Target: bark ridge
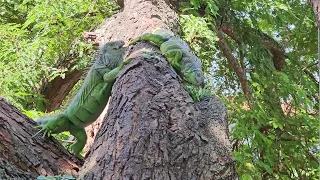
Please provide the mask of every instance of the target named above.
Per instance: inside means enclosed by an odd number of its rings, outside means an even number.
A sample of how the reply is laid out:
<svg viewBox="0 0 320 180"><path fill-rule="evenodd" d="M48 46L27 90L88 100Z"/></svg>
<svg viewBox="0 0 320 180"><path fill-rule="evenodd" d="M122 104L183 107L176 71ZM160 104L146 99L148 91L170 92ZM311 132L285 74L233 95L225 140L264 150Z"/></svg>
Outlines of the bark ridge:
<svg viewBox="0 0 320 180"><path fill-rule="evenodd" d="M56 141L52 139L42 139L40 134L32 139L32 137L38 130L34 129L36 123L23 114L15 107L7 103L4 99L0 97L0 179L35 179L39 174L46 175L56 175L68 173L75 175L77 175L81 162L75 158Z"/></svg>

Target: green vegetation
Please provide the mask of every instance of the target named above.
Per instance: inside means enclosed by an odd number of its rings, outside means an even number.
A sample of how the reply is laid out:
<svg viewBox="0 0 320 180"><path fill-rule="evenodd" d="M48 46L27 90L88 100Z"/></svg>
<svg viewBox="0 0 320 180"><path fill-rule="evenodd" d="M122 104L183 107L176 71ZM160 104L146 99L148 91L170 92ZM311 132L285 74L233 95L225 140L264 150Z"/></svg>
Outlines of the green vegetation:
<svg viewBox="0 0 320 180"><path fill-rule="evenodd" d="M180 5L181 37L188 42L196 54L203 62L207 82L213 93L220 97L226 104L229 111L230 137L239 175L243 179L319 179L318 169L319 147L319 75L317 71L317 28L314 15L311 7L306 1L294 0L247 0L243 1L237 0L230 1L216 0L193 0ZM10 1L0 1L0 42L1 46L0 59L0 95L31 116L43 110L43 97L39 94L44 83L64 74L73 69L82 69L88 66L92 58L92 47L81 40L81 34L102 22L104 18L111 16L115 5L105 0L96 1L58 0L49 1L41 0L20 0ZM75 58L71 59L75 66L60 66L69 54L76 54Z"/></svg>
<svg viewBox="0 0 320 180"><path fill-rule="evenodd" d="M86 43L80 38L83 32L100 24L103 19L112 15L112 10L117 6L107 0L101 0L93 2L89 0L77 1L79 0L54 0L50 1L44 0L19 0L11 1L0 1L1 14L0 19L0 39L1 49L0 58L1 60L0 65L1 69L0 74L0 94L16 106L24 110L32 110L30 109L44 110L43 107L44 100L40 93L45 83L59 76L63 77L65 72L75 69L83 69L88 66L92 59L92 55L94 51L90 45ZM65 66L63 60L70 60ZM77 64L71 67L70 64ZM71 54L73 56L68 58Z"/></svg>
<svg viewBox="0 0 320 180"><path fill-rule="evenodd" d="M184 4L184 15L180 15L183 25L183 36L190 44L196 53L203 61L208 74L208 81L212 86L213 91L227 104L229 111L229 122L231 130L231 138L234 156L237 163L237 169L241 179L318 179L319 138L319 100L318 96L319 88L319 76L317 70L317 28L314 15L311 6L305 1L294 0L290 1L274 0L233 1L229 4L224 1L214 2L220 9L210 7L213 1L209 1L194 0L192 5ZM243 92L247 89L239 82L239 76L235 71L235 67L230 63L231 59L229 52L224 52L217 39L219 30L223 31L223 37L230 51L242 70L249 88L249 97ZM276 63L283 61L284 66Z"/></svg>

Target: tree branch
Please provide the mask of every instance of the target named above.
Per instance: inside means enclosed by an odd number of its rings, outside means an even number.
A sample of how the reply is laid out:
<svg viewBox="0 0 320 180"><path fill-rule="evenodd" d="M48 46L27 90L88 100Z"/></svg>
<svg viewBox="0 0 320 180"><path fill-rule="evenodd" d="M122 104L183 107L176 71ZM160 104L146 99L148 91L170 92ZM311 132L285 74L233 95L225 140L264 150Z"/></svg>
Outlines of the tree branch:
<svg viewBox="0 0 320 180"><path fill-rule="evenodd" d="M308 0L308 1L311 5L316 16L317 23L318 25L319 30L320 28L320 1L318 0Z"/></svg>
<svg viewBox="0 0 320 180"><path fill-rule="evenodd" d="M307 74L314 83L318 86L319 84L318 80L317 80L311 72L306 69L302 70Z"/></svg>
<svg viewBox="0 0 320 180"><path fill-rule="evenodd" d="M0 96L0 179L4 178L15 179L35 179L39 174L46 175L54 175L70 173L76 176L80 167L83 162L74 157L55 140L52 138L43 139L40 135L32 137L37 131L34 127L36 126L36 122L30 119L23 114L16 108L9 104L2 98Z"/></svg>
<svg viewBox="0 0 320 180"><path fill-rule="evenodd" d="M242 29L244 29L242 32L248 33L260 42L272 55L272 60L275 67L279 72L286 64L285 59L285 52L283 47L271 37L259 30L257 30L248 26L244 25L243 25ZM238 44L243 41L240 40L242 35L239 33L237 34L235 30L234 32L234 27L232 24L222 23L221 26L221 30L231 38L237 42ZM238 19L234 20L237 21L241 21ZM231 17L234 18L236 17Z"/></svg>
<svg viewBox="0 0 320 180"><path fill-rule="evenodd" d="M216 32L219 39L218 44L218 45L226 58L233 68L240 81L240 84L243 92L250 102L251 103L253 103L253 99L251 95L249 86L244 72L240 65L234 56L232 55L231 50L224 38L223 35L222 31L218 26Z"/></svg>
<svg viewBox="0 0 320 180"><path fill-rule="evenodd" d="M60 106L62 102L71 90L81 77L83 73L83 71L75 70L74 71L68 72L67 73L64 78L60 77L56 77L53 81L45 83L46 84L42 87L41 94L43 94L48 101L49 102L45 104L45 108L47 112L50 112L56 110Z"/></svg>

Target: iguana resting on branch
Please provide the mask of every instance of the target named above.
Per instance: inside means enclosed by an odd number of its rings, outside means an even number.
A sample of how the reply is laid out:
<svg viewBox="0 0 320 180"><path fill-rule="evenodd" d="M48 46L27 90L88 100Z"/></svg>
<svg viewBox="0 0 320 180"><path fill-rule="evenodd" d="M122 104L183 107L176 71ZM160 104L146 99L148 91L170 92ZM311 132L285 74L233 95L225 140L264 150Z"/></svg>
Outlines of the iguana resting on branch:
<svg viewBox="0 0 320 180"><path fill-rule="evenodd" d="M123 41L107 42L100 50L96 57L93 65L89 71L84 81L83 85L64 112L55 116L46 118L41 118L36 122L40 125L36 127L41 129L38 133L44 131L44 136L50 136L50 134L57 134L68 130L77 140L72 147L72 152L79 157L81 151L84 147L87 139L87 136L84 128L96 120L102 112L106 105L111 94L112 87L115 81L116 76L121 69L130 61L128 60L123 63L123 56L125 52L124 43Z"/></svg>
<svg viewBox="0 0 320 180"><path fill-rule="evenodd" d="M160 52L165 56L167 60L173 67L175 69L182 79L191 84L198 87L204 87L204 76L202 70L202 66L200 61L191 51L188 45L182 40L178 37L173 36L172 34L167 31L163 29L157 29L153 34L147 33L140 36L132 40L129 44L130 45L143 40L149 41L156 45L160 48Z"/></svg>

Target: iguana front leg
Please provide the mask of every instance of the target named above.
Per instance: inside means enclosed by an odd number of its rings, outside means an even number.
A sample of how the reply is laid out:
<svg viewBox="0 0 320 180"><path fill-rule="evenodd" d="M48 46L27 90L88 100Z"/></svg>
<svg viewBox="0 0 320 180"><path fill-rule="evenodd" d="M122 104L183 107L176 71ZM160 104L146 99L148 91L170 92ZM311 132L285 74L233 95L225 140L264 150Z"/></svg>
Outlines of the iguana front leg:
<svg viewBox="0 0 320 180"><path fill-rule="evenodd" d="M192 84L193 85L197 87L204 87L204 80L203 76L202 71L199 71L190 70L186 71L182 71L183 77L187 82Z"/></svg>
<svg viewBox="0 0 320 180"><path fill-rule="evenodd" d="M108 72L104 74L103 78L105 82L110 83L114 82L118 73L122 70L124 66L128 64L130 62L131 62L132 59L130 58L128 59L127 59L117 67Z"/></svg>
<svg viewBox="0 0 320 180"><path fill-rule="evenodd" d="M203 87L204 83L204 79L202 73L202 71L198 71L191 68L182 68L182 58L190 58L188 57L183 57L183 53L179 50L177 49L173 49L165 52L165 56L168 61L178 73L178 74L181 73L183 79L189 83L190 83L196 86Z"/></svg>

